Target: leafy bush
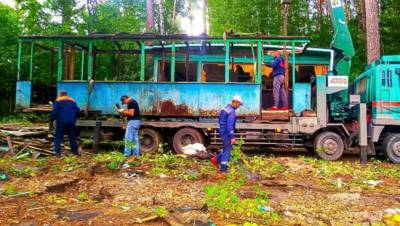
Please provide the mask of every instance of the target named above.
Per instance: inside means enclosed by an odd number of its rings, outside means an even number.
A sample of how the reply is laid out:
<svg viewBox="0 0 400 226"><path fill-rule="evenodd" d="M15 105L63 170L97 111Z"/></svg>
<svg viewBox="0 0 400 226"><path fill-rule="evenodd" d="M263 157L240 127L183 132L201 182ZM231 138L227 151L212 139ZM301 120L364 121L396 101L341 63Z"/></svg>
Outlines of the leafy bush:
<svg viewBox="0 0 400 226"><path fill-rule="evenodd" d="M267 224L271 221L279 220L279 214L270 210L265 210L265 208L269 203L268 193L262 191L260 186L254 186L253 188L258 197L254 198L241 198L238 194L244 184L246 178L244 173L232 167L231 166L230 172L226 180L221 181L215 185L207 185L204 190L206 197L206 202L209 207L214 209L227 218L233 217L236 218L239 216L245 216L245 219L249 221L260 222Z"/></svg>

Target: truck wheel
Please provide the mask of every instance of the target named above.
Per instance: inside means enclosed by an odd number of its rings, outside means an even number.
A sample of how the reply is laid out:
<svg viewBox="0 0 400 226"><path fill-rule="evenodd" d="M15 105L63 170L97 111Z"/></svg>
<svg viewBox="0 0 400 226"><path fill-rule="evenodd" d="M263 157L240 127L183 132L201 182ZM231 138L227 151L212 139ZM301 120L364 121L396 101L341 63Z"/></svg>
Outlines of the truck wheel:
<svg viewBox="0 0 400 226"><path fill-rule="evenodd" d="M317 136L314 141L314 149L320 158L333 161L337 160L342 156L344 149L344 144L342 138L337 134L336 133L327 131L328 132L323 132L318 135Z"/></svg>
<svg viewBox="0 0 400 226"><path fill-rule="evenodd" d="M176 153L180 154L183 153L182 148L183 147L190 144L199 143L204 144L204 138L202 134L197 130L192 128L182 128L176 132L173 138L173 147Z"/></svg>
<svg viewBox="0 0 400 226"><path fill-rule="evenodd" d="M383 150L386 157L389 158L390 161L397 164L400 163L400 134L393 133L391 134L390 134L384 139L383 144Z"/></svg>
<svg viewBox="0 0 400 226"><path fill-rule="evenodd" d="M141 128L139 132L140 142L140 149L141 153L154 153L158 151L159 146L163 141L161 134L155 129L151 128Z"/></svg>

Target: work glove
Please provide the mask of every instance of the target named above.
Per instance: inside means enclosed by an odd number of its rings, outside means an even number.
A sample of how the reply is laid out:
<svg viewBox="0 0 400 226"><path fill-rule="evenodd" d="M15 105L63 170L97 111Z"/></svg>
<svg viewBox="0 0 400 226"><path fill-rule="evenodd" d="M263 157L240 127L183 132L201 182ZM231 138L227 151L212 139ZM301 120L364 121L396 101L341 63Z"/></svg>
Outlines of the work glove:
<svg viewBox="0 0 400 226"><path fill-rule="evenodd" d="M121 114L123 113L121 112L125 111L121 108L121 109L116 110Z"/></svg>

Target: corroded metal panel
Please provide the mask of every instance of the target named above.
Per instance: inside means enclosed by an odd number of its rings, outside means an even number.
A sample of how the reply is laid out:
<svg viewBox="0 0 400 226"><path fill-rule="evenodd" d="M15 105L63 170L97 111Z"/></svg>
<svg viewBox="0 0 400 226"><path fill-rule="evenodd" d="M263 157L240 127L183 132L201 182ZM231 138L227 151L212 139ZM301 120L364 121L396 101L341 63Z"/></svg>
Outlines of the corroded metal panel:
<svg viewBox="0 0 400 226"><path fill-rule="evenodd" d="M85 108L87 104L89 111L99 111L103 114L115 114L114 109L114 105L120 102L120 96L125 95L130 96L137 100L143 115L149 115L167 117L200 117L217 116L222 108L228 104L234 95L240 95L244 101L244 105L236 112L240 116L255 116L260 114L260 86L257 84L227 84L223 83L219 84L209 83L160 83L138 82L95 82L92 92L88 95L87 89L88 87L88 82L58 82L58 90L64 90L68 91L69 95L76 100L80 108Z"/></svg>
<svg viewBox="0 0 400 226"><path fill-rule="evenodd" d="M293 98L293 112L296 113L300 113L304 111L304 110L311 109L311 85L308 83L295 83L293 86L294 93Z"/></svg>
<svg viewBox="0 0 400 226"><path fill-rule="evenodd" d="M16 108L29 108L31 104L31 81L17 81L16 88Z"/></svg>

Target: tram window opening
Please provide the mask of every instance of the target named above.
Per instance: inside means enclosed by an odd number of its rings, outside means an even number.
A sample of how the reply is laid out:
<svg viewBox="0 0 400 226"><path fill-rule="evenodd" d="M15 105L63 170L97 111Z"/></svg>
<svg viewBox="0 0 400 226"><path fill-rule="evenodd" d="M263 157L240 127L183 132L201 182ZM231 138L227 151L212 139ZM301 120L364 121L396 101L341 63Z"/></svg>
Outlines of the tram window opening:
<svg viewBox="0 0 400 226"><path fill-rule="evenodd" d="M205 63L203 64L202 81L205 82L225 82L225 65L222 63Z"/></svg>
<svg viewBox="0 0 400 226"><path fill-rule="evenodd" d="M175 65L175 82L193 82L197 81L197 62L190 62L188 65L188 76L186 79L186 66L185 62L176 62ZM158 64L158 81L163 82L170 82L171 80L171 65L170 61L165 61L164 66L161 60Z"/></svg>
<svg viewBox="0 0 400 226"><path fill-rule="evenodd" d="M229 76L229 82L238 82L249 83L254 82L254 64L242 63L236 63L230 65ZM203 63L202 67L201 80L203 82L225 82L225 65L221 63Z"/></svg>

